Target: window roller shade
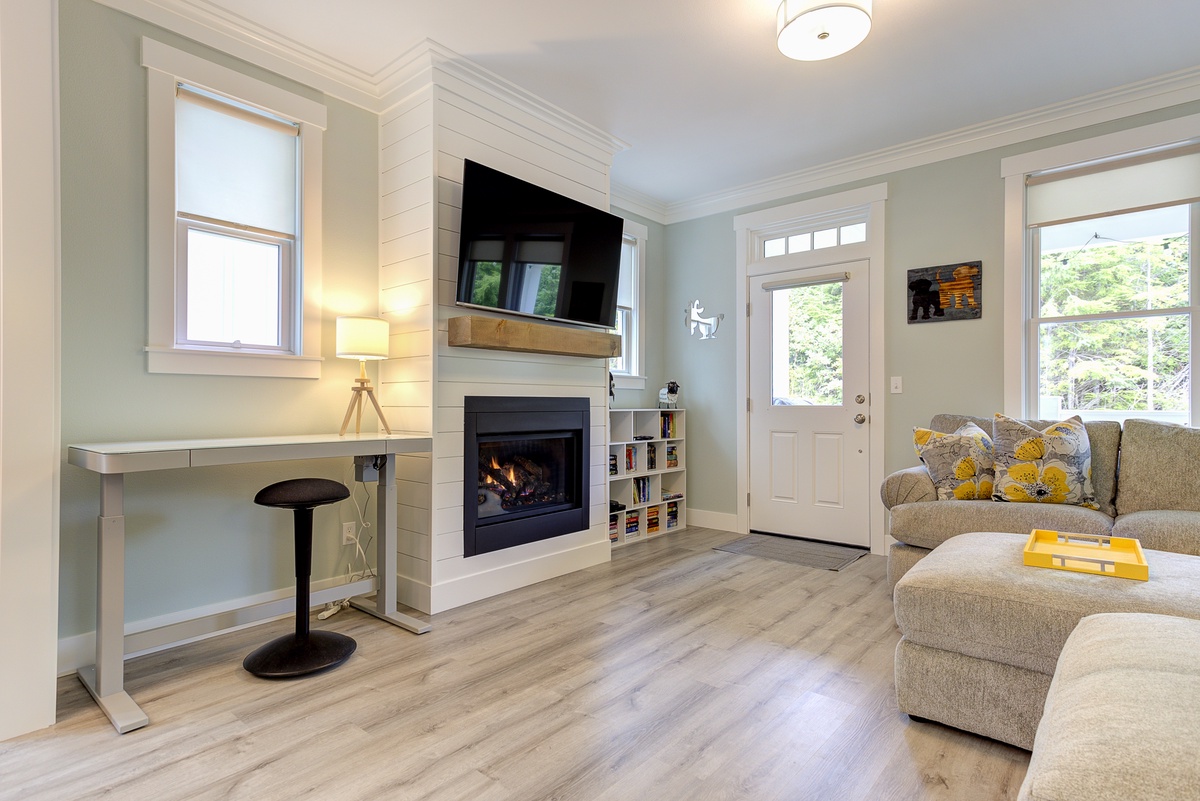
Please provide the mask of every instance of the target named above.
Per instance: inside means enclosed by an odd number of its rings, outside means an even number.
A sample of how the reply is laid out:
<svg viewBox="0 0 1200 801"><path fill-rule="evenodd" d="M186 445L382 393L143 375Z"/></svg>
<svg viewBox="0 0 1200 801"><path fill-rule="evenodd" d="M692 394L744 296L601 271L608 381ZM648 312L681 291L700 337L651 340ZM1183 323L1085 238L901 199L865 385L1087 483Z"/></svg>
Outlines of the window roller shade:
<svg viewBox="0 0 1200 801"><path fill-rule="evenodd" d="M181 90L177 93L176 114L177 211L184 215L222 221L292 236L297 235L297 180L298 138L293 127L274 119L263 117L235 106L228 106L204 96Z"/></svg>
<svg viewBox="0 0 1200 801"><path fill-rule="evenodd" d="M1026 196L1027 225L1037 227L1122 212L1200 201L1200 154L1194 146L1170 155L1150 157L1110 169L1100 166L1030 177L1027 181Z"/></svg>
<svg viewBox="0 0 1200 801"><path fill-rule="evenodd" d="M617 302L619 307L631 309L633 305L633 260L635 253L635 240L624 238L622 242L619 271L618 294Z"/></svg>

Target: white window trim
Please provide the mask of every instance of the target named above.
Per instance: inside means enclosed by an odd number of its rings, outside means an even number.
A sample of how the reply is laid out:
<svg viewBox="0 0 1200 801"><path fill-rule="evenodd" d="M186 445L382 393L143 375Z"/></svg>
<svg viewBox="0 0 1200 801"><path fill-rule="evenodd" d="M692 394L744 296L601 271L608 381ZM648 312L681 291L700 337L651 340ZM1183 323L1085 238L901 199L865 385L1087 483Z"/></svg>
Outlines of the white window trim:
<svg viewBox="0 0 1200 801"><path fill-rule="evenodd" d="M1030 313L1033 302L1030 278L1030 251L1026 235L1025 190L1027 176L1040 172L1118 158L1149 149L1180 145L1200 138L1200 115L1192 115L1006 158L1001 160L1001 176L1005 182L1004 265L1004 414L1023 419L1031 414L1030 388L1031 384L1030 366L1035 363L1037 342ZM1200 382L1194 382L1192 409L1196 411ZM1193 350L1193 360L1199 355Z"/></svg>
<svg viewBox="0 0 1200 801"><path fill-rule="evenodd" d="M645 372L645 323L646 317L645 308L646 256L648 237L648 226L626 219L624 223L623 235L635 238L638 243L637 251L638 263L636 267L637 285L634 289L634 351L633 360L635 369L627 373L613 373L614 387L620 390L644 390L647 383Z"/></svg>
<svg viewBox="0 0 1200 801"><path fill-rule="evenodd" d="M142 38L142 65L147 68L148 168L148 325L147 364L149 372L195 374L319 378L321 363L322 284L322 166L323 132L327 125L327 112L323 105L148 38ZM181 81L238 100L300 123L302 238L296 242L297 280L303 289L298 354L252 353L221 349L180 347L176 345L176 300L175 107L176 84Z"/></svg>

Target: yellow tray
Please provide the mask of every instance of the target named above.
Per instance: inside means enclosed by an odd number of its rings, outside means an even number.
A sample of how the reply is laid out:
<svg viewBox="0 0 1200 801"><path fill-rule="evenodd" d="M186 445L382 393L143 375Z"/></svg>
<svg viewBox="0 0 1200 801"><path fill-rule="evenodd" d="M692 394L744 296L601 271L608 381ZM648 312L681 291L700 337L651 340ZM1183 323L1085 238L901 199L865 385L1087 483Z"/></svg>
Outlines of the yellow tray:
<svg viewBox="0 0 1200 801"><path fill-rule="evenodd" d="M1096 536L1037 529L1033 529L1024 550L1024 564L1031 566L1118 577L1144 581L1148 581L1148 567L1140 542L1134 538Z"/></svg>

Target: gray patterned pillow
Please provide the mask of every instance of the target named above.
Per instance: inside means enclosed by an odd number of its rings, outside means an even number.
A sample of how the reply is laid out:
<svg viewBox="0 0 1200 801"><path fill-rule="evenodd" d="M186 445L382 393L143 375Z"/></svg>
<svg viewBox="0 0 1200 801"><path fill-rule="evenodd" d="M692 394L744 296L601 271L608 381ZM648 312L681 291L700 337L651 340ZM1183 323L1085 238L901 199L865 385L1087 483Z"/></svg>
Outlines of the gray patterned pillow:
<svg viewBox="0 0 1200 801"><path fill-rule="evenodd" d="M918 456L924 461L936 488L939 500L987 500L993 495L993 444L987 433L977 425L969 422L963 425L950 435L923 428L914 428L914 443Z"/></svg>
<svg viewBox="0 0 1200 801"><path fill-rule="evenodd" d="M1078 416L1054 423L1042 431L1001 414L995 414L993 431L995 450L995 483L993 499L999 501L1069 504L1098 509L1091 478L1091 449L1086 429Z"/></svg>

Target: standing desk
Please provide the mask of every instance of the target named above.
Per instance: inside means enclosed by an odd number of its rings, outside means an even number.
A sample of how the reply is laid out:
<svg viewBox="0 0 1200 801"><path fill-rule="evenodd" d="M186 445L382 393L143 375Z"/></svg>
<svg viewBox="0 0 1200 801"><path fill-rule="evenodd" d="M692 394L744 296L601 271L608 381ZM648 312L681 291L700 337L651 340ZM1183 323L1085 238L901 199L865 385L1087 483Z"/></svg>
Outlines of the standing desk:
<svg viewBox="0 0 1200 801"><path fill-rule="evenodd" d="M68 447L68 463L101 474L100 508L98 523L96 664L79 669L78 676L120 734L145 726L150 720L123 688L124 632L124 474L181 468L337 457L373 457L378 470L376 594L373 599L363 596L351 600L352 606L419 635L429 630L429 624L397 611L397 492L395 483L397 454L431 451L433 439L423 436L393 435L336 435L332 434L241 438L77 444Z"/></svg>

